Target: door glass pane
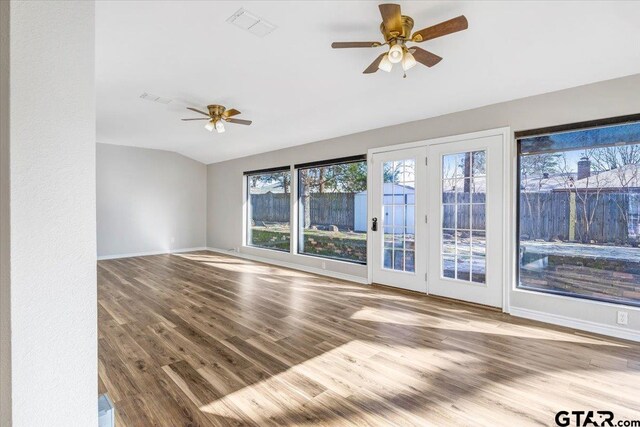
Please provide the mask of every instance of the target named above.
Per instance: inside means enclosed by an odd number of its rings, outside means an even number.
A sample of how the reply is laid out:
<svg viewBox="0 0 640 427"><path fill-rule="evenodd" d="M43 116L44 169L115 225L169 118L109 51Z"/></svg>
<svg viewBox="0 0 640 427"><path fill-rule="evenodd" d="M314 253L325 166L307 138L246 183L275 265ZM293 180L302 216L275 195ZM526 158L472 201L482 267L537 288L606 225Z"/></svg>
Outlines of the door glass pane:
<svg viewBox="0 0 640 427"><path fill-rule="evenodd" d="M486 242L485 235L486 215L486 151L474 151L442 155L442 173L441 177L442 203L441 214L442 240L441 251L442 277L477 283L486 283L486 254L485 250Z"/></svg>
<svg viewBox="0 0 640 427"><path fill-rule="evenodd" d="M385 269L390 269L392 265L392 253L393 253L392 249L388 249L386 248L385 247L383 257L384 255L384 260L383 264Z"/></svg>
<svg viewBox="0 0 640 427"><path fill-rule="evenodd" d="M442 273L444 278L455 278L455 256L445 255L443 255L442 259L443 271Z"/></svg>
<svg viewBox="0 0 640 427"><path fill-rule="evenodd" d="M410 159L395 161L388 161L383 163L382 170L383 191L381 196L383 208L382 228L384 241L383 248L383 268L398 271L415 272L415 159Z"/></svg>

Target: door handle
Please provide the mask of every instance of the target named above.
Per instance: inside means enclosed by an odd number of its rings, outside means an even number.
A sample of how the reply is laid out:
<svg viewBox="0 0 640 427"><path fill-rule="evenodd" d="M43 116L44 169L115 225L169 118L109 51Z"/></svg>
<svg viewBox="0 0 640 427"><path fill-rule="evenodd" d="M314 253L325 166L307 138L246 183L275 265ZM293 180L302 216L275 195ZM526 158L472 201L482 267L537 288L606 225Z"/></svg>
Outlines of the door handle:
<svg viewBox="0 0 640 427"><path fill-rule="evenodd" d="M372 223L371 230L373 231L377 231L377 223L378 219L374 217L373 219L372 217Z"/></svg>

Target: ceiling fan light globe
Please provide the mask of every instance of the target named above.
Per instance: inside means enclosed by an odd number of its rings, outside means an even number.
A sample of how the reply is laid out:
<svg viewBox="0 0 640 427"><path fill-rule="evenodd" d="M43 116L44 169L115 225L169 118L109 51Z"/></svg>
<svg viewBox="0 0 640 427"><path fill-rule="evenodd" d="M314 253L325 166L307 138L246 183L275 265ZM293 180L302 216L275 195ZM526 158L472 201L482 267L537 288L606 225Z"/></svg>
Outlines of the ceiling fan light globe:
<svg viewBox="0 0 640 427"><path fill-rule="evenodd" d="M402 61L403 57L403 50L401 46L397 44L395 44L390 48L388 53L388 57L391 63L398 63Z"/></svg>
<svg viewBox="0 0 640 427"><path fill-rule="evenodd" d="M406 71L414 67L417 63L417 62L414 57L410 52L405 52L402 61L402 67L404 71Z"/></svg>
<svg viewBox="0 0 640 427"><path fill-rule="evenodd" d="M388 54L385 54L378 66L379 69L386 72L390 72L393 66L393 64L389 59Z"/></svg>
<svg viewBox="0 0 640 427"><path fill-rule="evenodd" d="M222 133L225 132L225 128L223 123L222 120L218 120L215 124L215 128L218 133Z"/></svg>
<svg viewBox="0 0 640 427"><path fill-rule="evenodd" d="M208 123L204 126L207 131L211 132L215 129L215 125L212 119L211 121L207 122Z"/></svg>

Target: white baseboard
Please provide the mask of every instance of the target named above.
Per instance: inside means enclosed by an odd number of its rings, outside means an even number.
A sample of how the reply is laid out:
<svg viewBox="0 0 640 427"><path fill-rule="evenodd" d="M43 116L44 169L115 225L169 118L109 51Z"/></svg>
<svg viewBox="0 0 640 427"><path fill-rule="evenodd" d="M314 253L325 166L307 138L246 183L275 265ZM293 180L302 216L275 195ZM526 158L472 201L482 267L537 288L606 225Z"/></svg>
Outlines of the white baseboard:
<svg viewBox="0 0 640 427"><path fill-rule="evenodd" d="M105 255L96 257L99 260L104 260L135 257L155 255L189 252L193 251L208 250L208 247L196 247L192 248L186 248L174 249L167 251L155 251L135 253Z"/></svg>
<svg viewBox="0 0 640 427"><path fill-rule="evenodd" d="M209 247L205 249L207 250L218 253L268 264L306 272L361 284L368 284L367 278L316 268L294 263L271 259L238 252Z"/></svg>
<svg viewBox="0 0 640 427"><path fill-rule="evenodd" d="M585 331L614 337L633 341L640 342L640 332L621 327L572 318L564 316L533 310L515 307L511 306L508 313L514 316L529 319Z"/></svg>

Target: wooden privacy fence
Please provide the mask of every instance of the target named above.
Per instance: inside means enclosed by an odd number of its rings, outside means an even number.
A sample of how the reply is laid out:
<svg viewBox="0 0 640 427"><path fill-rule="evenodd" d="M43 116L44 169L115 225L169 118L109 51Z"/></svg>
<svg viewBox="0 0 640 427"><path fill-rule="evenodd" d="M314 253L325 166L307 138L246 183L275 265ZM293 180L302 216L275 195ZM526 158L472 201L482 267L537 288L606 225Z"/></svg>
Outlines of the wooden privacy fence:
<svg viewBox="0 0 640 427"><path fill-rule="evenodd" d="M280 193L272 193L271 192L264 194L252 194L250 200L251 205L252 219L256 225L261 225L260 223L265 222L269 223L273 222L286 223L290 222L290 194Z"/></svg>
<svg viewBox="0 0 640 427"><path fill-rule="evenodd" d="M310 196L310 205L311 225L329 226L334 225L343 230L354 230L354 199L355 193L315 193ZM251 194L252 218L255 223L289 222L290 202L290 195L282 193ZM300 206L305 207L305 196L300 199Z"/></svg>
<svg viewBox="0 0 640 427"><path fill-rule="evenodd" d="M635 243L640 241L640 193L598 192L593 190L588 193L582 192L528 192L520 194L520 237L525 240L551 240L621 244ZM485 193L464 193L444 192L443 197L443 228L468 230L471 223L474 230L484 230L486 222L484 205Z"/></svg>
<svg viewBox="0 0 640 427"><path fill-rule="evenodd" d="M552 240L622 244L640 242L640 193L631 193L593 192L588 194L571 192L528 192L520 194L520 237L526 240ZM310 209L311 225L327 226L334 225L343 230L354 230L354 193L315 193L310 196ZM473 204L469 203L469 194L444 193L443 198L443 228L483 230L486 222L484 205L485 195L474 193ZM290 201L289 194L275 193L251 195L253 218L256 225L263 223L289 223ZM300 202L301 207L305 206L304 196Z"/></svg>
<svg viewBox="0 0 640 427"><path fill-rule="evenodd" d="M532 192L522 193L520 197L520 236L525 239L534 239L605 243L622 244L638 242L640 230L640 193L588 192Z"/></svg>

